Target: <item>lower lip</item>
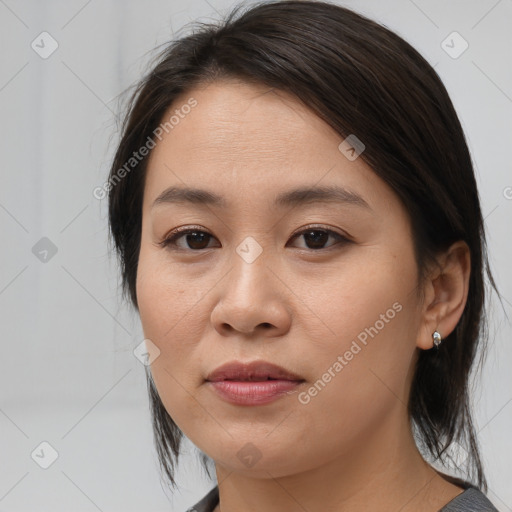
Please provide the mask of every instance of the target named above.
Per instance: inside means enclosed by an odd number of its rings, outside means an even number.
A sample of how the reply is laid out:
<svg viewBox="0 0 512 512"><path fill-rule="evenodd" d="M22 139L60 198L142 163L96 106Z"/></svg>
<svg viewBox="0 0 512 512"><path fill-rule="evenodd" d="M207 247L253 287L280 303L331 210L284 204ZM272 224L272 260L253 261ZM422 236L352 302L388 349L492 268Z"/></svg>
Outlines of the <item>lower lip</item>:
<svg viewBox="0 0 512 512"><path fill-rule="evenodd" d="M226 381L208 382L219 396L228 402L239 405L260 405L269 403L287 394L301 384L301 381L278 380L256 381Z"/></svg>

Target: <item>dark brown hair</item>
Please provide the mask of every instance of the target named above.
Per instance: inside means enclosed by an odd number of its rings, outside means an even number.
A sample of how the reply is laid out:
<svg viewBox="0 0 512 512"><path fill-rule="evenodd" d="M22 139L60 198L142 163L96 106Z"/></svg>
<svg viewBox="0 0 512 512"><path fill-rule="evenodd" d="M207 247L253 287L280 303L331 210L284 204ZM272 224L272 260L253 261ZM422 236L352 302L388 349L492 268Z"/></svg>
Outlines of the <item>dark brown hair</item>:
<svg viewBox="0 0 512 512"><path fill-rule="evenodd" d="M484 309L484 275L486 270L492 287L496 289L487 260L484 228L472 163L462 128L446 89L436 72L416 50L392 31L346 8L325 2L290 0L257 3L247 8L240 4L221 23L195 23L191 33L167 44L157 63L138 85L130 100L121 138L110 172L109 187L109 220L112 236L121 266L123 291L137 310L136 279L141 236L142 203L147 157L120 180L118 172L139 148L145 145L175 99L195 86L225 77L268 86L293 94L342 136L354 134L367 146L361 157L394 191L408 210L413 228L414 245L420 282L436 254L458 240L464 240L470 248L471 268L468 299L459 323L437 350L421 350L415 370L408 408L418 445L435 460L446 463L449 450L457 441L469 454L464 477L483 490L487 489L470 408L468 380L477 352L487 337ZM162 468L173 485L182 434L163 406L149 372L148 383L156 448Z"/></svg>

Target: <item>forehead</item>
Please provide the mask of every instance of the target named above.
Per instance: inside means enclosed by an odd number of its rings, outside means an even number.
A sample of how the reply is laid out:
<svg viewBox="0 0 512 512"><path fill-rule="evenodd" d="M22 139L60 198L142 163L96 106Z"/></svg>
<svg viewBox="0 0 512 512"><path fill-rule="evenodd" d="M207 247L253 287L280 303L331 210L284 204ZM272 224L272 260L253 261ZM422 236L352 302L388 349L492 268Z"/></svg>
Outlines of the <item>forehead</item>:
<svg viewBox="0 0 512 512"><path fill-rule="evenodd" d="M176 99L163 118L163 123L173 115L175 123L163 136L151 153L147 169L144 205L146 211L168 187L209 189L226 198L225 205L237 200L254 201L261 205L270 198L274 199L292 189L316 186L327 188L341 188L363 198L368 205L382 197L387 187L361 159L348 160L337 147L344 140L331 127L292 96L270 88L228 80L198 87ZM196 103L193 109L182 108L192 101Z"/></svg>
<svg viewBox="0 0 512 512"><path fill-rule="evenodd" d="M319 118L296 99L285 92L259 85L248 84L232 80L213 83L197 88L175 100L169 111L174 112L184 105L193 97L197 104L172 130L172 137L168 137L170 144L188 151L195 151L202 155L211 151L215 151L216 156L223 156L231 160L238 158L258 160L292 158L306 144L310 147L312 138L316 139L325 138L327 143L332 130Z"/></svg>

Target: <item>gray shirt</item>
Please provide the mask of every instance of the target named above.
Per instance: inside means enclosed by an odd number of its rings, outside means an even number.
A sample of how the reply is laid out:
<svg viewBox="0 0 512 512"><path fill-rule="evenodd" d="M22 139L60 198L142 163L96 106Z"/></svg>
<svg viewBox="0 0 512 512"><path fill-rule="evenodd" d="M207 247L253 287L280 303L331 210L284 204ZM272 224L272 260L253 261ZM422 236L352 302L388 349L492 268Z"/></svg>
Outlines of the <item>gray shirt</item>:
<svg viewBox="0 0 512 512"><path fill-rule="evenodd" d="M443 507L439 512L498 512L497 510L482 492L475 487L470 486ZM219 495L218 486L216 486L197 503L192 507L187 510L187 512L212 512L219 502Z"/></svg>

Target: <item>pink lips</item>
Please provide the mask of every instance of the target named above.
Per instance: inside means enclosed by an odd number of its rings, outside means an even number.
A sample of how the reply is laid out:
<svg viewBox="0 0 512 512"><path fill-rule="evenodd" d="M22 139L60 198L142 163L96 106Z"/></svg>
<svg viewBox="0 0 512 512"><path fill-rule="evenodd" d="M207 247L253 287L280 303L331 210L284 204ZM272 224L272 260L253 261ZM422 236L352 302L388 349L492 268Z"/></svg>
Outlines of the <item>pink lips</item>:
<svg viewBox="0 0 512 512"><path fill-rule="evenodd" d="M271 402L293 390L305 380L300 376L274 364L263 361L257 361L246 364L235 361L221 366L208 375L206 381L219 396L228 402L239 405L261 405Z"/></svg>

